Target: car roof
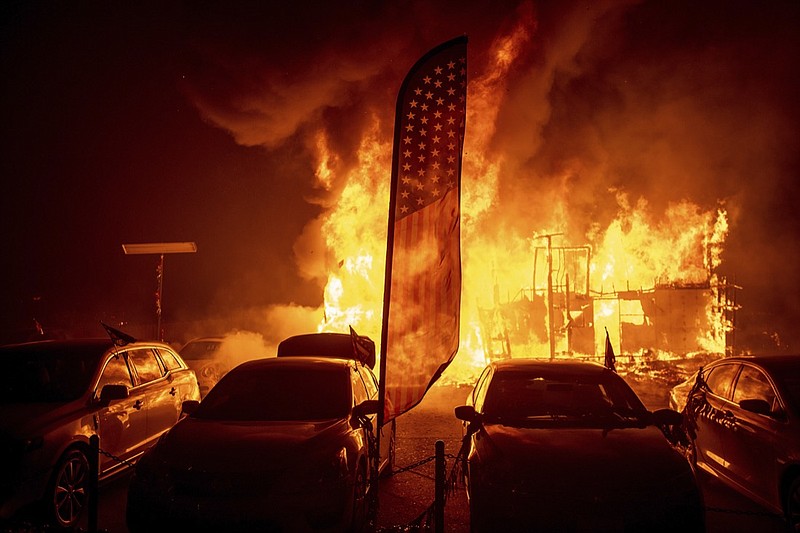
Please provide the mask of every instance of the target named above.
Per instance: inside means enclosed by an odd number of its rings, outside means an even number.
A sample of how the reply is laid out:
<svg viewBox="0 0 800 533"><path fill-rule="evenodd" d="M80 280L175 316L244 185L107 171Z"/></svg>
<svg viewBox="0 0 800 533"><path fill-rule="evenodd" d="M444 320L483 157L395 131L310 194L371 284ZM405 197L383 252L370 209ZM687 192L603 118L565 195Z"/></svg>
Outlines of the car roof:
<svg viewBox="0 0 800 533"><path fill-rule="evenodd" d="M306 368L322 366L350 366L354 364L355 360L351 359L330 357L308 356L284 356L280 357L270 357L251 360L240 364L237 369L254 369L274 366L278 366L296 368Z"/></svg>
<svg viewBox="0 0 800 533"><path fill-rule="evenodd" d="M560 372L567 374L598 375L606 373L613 372L609 369L597 363L587 361L565 360L554 360L534 358L512 358L492 363L496 371L503 372L526 371L539 370Z"/></svg>
<svg viewBox="0 0 800 533"><path fill-rule="evenodd" d="M193 338L186 342L187 344L195 342L220 342L224 341L225 337L223 336L209 336L205 337L201 337Z"/></svg>
<svg viewBox="0 0 800 533"><path fill-rule="evenodd" d="M353 338L350 334L327 332L316 333L302 334L289 337L280 342L277 349L277 356L281 358L289 356L315 357L349 359L359 360L373 369L375 362L375 349L374 342L368 337L360 336L368 346L364 359L357 359Z"/></svg>
<svg viewBox="0 0 800 533"><path fill-rule="evenodd" d="M719 364L727 362L740 363L747 362L755 364L771 371L778 371L783 368L800 368L800 355L796 354L767 354L763 355L747 355L727 357L716 360L708 364Z"/></svg>
<svg viewBox="0 0 800 533"><path fill-rule="evenodd" d="M90 350L96 350L101 352L110 348L114 345L110 338L93 338L89 339L48 340L37 341L0 346L0 352L12 352L16 353L25 352L31 352L54 351L80 348L84 348Z"/></svg>
<svg viewBox="0 0 800 533"><path fill-rule="evenodd" d="M101 352L111 349L115 346L114 342L109 338L82 338L76 339L45 340L0 346L0 353L5 352L12 352L16 353L27 352L38 352L81 349L94 350ZM157 341L135 341L137 342L118 347L124 349L129 346L149 346L173 349L164 343Z"/></svg>

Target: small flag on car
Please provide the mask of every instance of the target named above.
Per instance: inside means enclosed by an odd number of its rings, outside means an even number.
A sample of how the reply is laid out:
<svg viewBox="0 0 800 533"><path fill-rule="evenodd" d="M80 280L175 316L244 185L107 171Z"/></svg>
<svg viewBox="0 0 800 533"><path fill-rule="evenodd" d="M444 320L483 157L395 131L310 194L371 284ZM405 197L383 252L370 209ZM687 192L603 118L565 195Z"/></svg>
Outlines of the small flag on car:
<svg viewBox="0 0 800 533"><path fill-rule="evenodd" d="M605 328L606 333L605 350L605 359L604 366L615 372L616 372L616 360L614 351L612 346L607 328Z"/></svg>

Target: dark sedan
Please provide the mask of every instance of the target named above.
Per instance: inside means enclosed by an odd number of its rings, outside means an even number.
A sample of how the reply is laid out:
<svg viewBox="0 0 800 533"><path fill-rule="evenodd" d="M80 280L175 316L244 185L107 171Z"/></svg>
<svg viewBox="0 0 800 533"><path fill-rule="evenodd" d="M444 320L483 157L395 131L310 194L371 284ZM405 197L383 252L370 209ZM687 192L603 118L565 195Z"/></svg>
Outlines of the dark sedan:
<svg viewBox="0 0 800 533"><path fill-rule="evenodd" d="M512 359L490 364L481 374L465 406L456 407L456 417L466 422L469 449L466 461L466 480L473 531L703 531L704 513L700 490L688 461L665 438L666 427L680 422L680 415L672 410L648 411L630 387L614 372L594 363L549 361L540 359Z"/></svg>
<svg viewBox="0 0 800 533"><path fill-rule="evenodd" d="M792 355L728 357L710 363L688 380L673 389L672 402L685 405L684 413L691 444L691 456L698 466L739 492L775 512L785 514L793 530L800 529L800 356Z"/></svg>
<svg viewBox="0 0 800 533"><path fill-rule="evenodd" d="M140 460L129 488L127 520L130 531L176 530L249 531L358 530L366 526L372 483L380 468L374 423L378 408L376 380L369 367L353 359L310 355L278 357L245 362L227 373L188 417L184 418Z"/></svg>

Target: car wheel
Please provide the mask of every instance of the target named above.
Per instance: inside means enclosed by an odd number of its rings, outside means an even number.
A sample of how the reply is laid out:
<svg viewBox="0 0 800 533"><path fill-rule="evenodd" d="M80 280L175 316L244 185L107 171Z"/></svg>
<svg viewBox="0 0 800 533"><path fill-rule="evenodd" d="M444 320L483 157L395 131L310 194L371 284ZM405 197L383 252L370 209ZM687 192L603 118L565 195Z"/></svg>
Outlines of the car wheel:
<svg viewBox="0 0 800 533"><path fill-rule="evenodd" d="M789 531L796 531L800 532L800 476L792 481L786 496L786 500L785 511L787 523L789 527Z"/></svg>
<svg viewBox="0 0 800 533"><path fill-rule="evenodd" d="M73 528L78 522L88 502L89 468L88 460L84 452L78 449L71 449L57 463L45 501L46 509L52 521L56 526L64 528Z"/></svg>
<svg viewBox="0 0 800 533"><path fill-rule="evenodd" d="M390 477L393 473L395 468L396 460L396 432L395 419L392 422L392 428L390 444L388 454L387 462L386 466L382 472L382 477Z"/></svg>
<svg viewBox="0 0 800 533"><path fill-rule="evenodd" d="M361 463L356 471L356 476L353 489L353 499L352 518L350 531L355 533L364 531L366 526L367 518L367 474L366 465Z"/></svg>

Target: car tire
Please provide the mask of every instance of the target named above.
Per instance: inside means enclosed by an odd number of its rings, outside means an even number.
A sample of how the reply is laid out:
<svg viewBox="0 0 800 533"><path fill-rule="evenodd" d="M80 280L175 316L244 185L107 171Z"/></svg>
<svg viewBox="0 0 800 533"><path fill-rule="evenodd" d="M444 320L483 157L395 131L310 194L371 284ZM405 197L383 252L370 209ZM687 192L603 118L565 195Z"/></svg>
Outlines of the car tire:
<svg viewBox="0 0 800 533"><path fill-rule="evenodd" d="M67 451L57 463L43 502L46 507L45 511L53 525L60 528L75 528L88 504L89 496L89 464L85 453L81 449L74 448Z"/></svg>
<svg viewBox="0 0 800 533"><path fill-rule="evenodd" d="M386 478L391 477L395 469L396 461L396 421L392 419L392 428L391 437L386 467L384 469L381 473L381 477Z"/></svg>
<svg viewBox="0 0 800 533"><path fill-rule="evenodd" d="M796 477L791 483L786 494L785 503L785 516L789 532L790 531L800 531L800 477Z"/></svg>
<svg viewBox="0 0 800 533"><path fill-rule="evenodd" d="M367 501L368 495L367 470L366 464L363 461L356 470L356 475L353 486L352 510L350 531L353 533L359 533L365 531L367 522L369 502Z"/></svg>

